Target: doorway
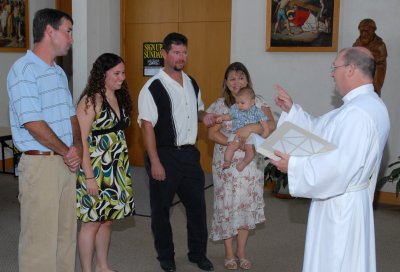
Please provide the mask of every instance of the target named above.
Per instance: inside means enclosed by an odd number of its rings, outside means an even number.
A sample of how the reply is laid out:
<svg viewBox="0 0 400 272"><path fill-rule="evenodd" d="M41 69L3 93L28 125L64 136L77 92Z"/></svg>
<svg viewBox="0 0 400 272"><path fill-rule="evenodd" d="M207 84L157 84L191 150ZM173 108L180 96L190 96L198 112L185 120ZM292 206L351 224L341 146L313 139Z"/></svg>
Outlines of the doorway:
<svg viewBox="0 0 400 272"><path fill-rule="evenodd" d="M128 84L134 104L133 123L126 132L129 150L130 164L137 166L143 166L144 145L141 138L141 133L137 123L138 111L137 106L138 96L142 87L149 78L143 75L143 42L161 42L166 35L171 32L180 32L188 38L188 62L184 71L195 78L200 87L206 108L221 95L221 88L224 72L230 61L231 27L231 0L145 0L121 0L121 54L126 63L126 75ZM211 172L211 167L214 143L208 140L207 129L203 124L199 124L199 130L197 146L201 153L201 162L203 169L207 172Z"/></svg>

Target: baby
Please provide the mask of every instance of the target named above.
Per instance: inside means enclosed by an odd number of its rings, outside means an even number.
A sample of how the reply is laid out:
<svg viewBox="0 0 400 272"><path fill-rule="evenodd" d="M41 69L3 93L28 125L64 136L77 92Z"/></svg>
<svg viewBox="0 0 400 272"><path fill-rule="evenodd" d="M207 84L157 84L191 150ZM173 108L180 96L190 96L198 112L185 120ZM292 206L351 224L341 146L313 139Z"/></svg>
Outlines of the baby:
<svg viewBox="0 0 400 272"><path fill-rule="evenodd" d="M224 159L223 168L225 169L230 166L235 151L239 149L242 145L240 140L236 134L237 130L249 124L260 123L265 131L269 130L267 122L268 118L261 109L255 106L255 93L253 89L249 87L243 87L238 92L235 99L236 103L230 107L230 114L224 114L216 118L217 123L221 123L223 121L233 120L232 129L232 133L228 138L228 145L224 155ZM252 133L246 140L244 147L245 156L236 166L237 170L240 172L252 161L255 155L254 141Z"/></svg>

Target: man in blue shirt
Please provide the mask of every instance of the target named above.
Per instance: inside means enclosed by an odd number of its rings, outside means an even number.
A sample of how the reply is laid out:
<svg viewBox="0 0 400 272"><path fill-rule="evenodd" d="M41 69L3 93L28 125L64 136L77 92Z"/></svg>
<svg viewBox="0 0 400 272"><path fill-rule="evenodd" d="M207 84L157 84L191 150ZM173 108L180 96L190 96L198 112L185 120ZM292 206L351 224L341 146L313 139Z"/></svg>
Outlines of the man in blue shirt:
<svg viewBox="0 0 400 272"><path fill-rule="evenodd" d="M7 80L7 87L10 100L9 106L11 127L13 140L17 148L23 153L19 165L19 198L21 206L21 230L19 242L19 272L30 271L66 271L73 272L75 268L76 234L76 204L75 200L76 172L82 157L82 145L79 126L75 112L65 73L54 61L56 57L66 55L73 43L72 34L72 28L73 20L68 14L54 9L43 9L36 12L33 24L34 47L32 51L28 50L27 54L16 61L11 68Z"/></svg>

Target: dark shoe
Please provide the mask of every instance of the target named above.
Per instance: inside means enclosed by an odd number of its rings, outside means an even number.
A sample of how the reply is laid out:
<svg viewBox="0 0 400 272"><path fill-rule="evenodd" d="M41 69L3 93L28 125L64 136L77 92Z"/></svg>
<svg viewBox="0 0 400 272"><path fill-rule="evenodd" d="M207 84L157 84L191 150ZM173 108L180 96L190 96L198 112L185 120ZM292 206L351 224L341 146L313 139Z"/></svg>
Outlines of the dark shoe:
<svg viewBox="0 0 400 272"><path fill-rule="evenodd" d="M174 260L162 260L164 261L160 261L160 265L163 270L168 272L172 272L176 271L176 267L175 262Z"/></svg>
<svg viewBox="0 0 400 272"><path fill-rule="evenodd" d="M214 269L213 265L210 260L209 260L205 257L202 259L197 260L191 259L189 257L189 261L193 263L196 263L201 270L208 271L214 271Z"/></svg>

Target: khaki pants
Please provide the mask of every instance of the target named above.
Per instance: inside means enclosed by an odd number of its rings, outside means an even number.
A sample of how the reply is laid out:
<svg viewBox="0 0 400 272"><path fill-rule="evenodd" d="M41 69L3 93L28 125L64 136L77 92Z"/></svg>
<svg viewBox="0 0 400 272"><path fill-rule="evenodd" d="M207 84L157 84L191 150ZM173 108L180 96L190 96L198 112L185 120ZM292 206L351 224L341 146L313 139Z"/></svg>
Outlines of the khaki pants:
<svg viewBox="0 0 400 272"><path fill-rule="evenodd" d="M19 241L19 272L42 272L46 271L57 272L73 272L75 268L76 240L76 177L75 173L71 173L68 168L64 163L62 157L57 155L47 155L49 156L36 155L32 156L23 154L19 164L19 199L20 203L21 229Z"/></svg>

